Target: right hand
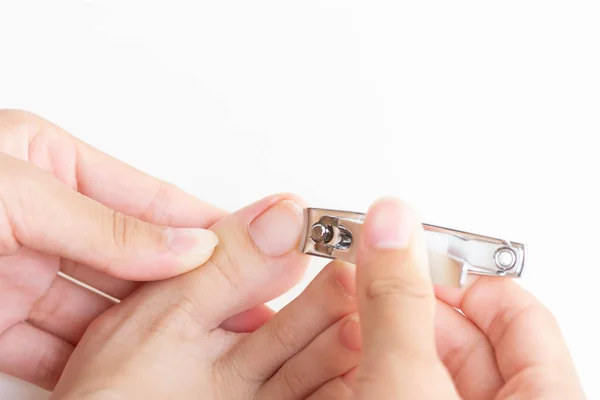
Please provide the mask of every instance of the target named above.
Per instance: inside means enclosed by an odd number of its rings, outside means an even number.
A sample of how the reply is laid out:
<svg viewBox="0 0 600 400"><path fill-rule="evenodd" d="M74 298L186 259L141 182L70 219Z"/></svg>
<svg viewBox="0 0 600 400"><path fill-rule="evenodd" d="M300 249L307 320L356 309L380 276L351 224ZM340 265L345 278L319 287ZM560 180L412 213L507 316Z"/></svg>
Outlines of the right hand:
<svg viewBox="0 0 600 400"><path fill-rule="evenodd" d="M71 353L92 320L113 305L112 301L57 275L61 271L118 299L127 298L144 281L163 279L184 273L202 264L210 257L217 242L216 235L205 229L223 216L224 212L199 200L175 187L148 176L83 143L48 121L24 111L0 110L0 371L49 390L54 387Z"/></svg>
<svg viewBox="0 0 600 400"><path fill-rule="evenodd" d="M389 200L376 203L366 216L357 262L357 297L361 325L363 356L359 366L345 377L333 381L311 396L310 400L333 399L377 400L454 399L531 399L536 398L568 400L584 399L584 394L559 327L549 310L512 280L490 277L477 277L465 289L438 288L436 297L429 276L427 256L422 225L407 206L397 201Z"/></svg>

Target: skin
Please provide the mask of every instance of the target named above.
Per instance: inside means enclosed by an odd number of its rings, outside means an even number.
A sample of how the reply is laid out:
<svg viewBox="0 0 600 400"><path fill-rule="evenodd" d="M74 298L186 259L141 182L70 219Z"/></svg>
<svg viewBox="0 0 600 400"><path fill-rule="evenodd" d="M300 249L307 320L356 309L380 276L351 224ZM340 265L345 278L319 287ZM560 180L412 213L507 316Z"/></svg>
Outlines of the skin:
<svg viewBox="0 0 600 400"><path fill-rule="evenodd" d="M363 353L359 366L354 370L352 382L343 384L333 382L313 394L311 399L582 399L584 395L560 330L551 313L530 294L510 279L486 278L473 279L466 289L435 288L430 284L422 225L406 204L394 199L383 199L373 205L366 218L358 255L357 278L357 296L361 320Z"/></svg>
<svg viewBox="0 0 600 400"><path fill-rule="evenodd" d="M290 261L299 256L293 252L275 260L265 260L261 254L255 254L244 245L246 229L236 230L266 206L264 200L222 219L213 228L222 238L228 231L232 241L222 240L210 262L194 271L173 279L149 284L94 321L75 350L51 399L163 399L170 396L180 399L203 397L214 399L303 399L331 380L345 374L357 364L360 353L360 325L346 314L355 309L354 270L338 263L330 264L297 299L253 332L242 333L223 327L223 323L246 308L272 297L272 288L261 282L282 282L290 270ZM285 268L277 268L280 263L286 263ZM130 385L131 381L145 384Z"/></svg>
<svg viewBox="0 0 600 400"><path fill-rule="evenodd" d="M356 348L348 347L359 326L355 324L342 332L342 319L355 308L353 297L354 274L331 267L304 294L273 319L274 312L263 304L283 293L299 281L309 261L290 249L297 247L297 233L285 244L280 237L262 244L269 254L262 253L251 236L265 230L264 223L257 228L252 222L273 208L293 216L294 204L302 201L292 195L271 196L235 214L228 214L195 198L173 186L150 177L88 146L44 119L22 111L0 110L0 309L0 371L53 391L70 357L77 362L73 350L78 344L79 354L89 351L92 344L103 345L104 340L117 345L120 355L126 354L123 347L140 354L133 345L166 342L152 349L183 349L184 342L193 347L187 354L211 357L261 327L255 336L261 345L237 346L231 363L242 369L241 357L248 358L246 375L252 381L244 386L227 383L233 369L219 377L223 387L236 393L251 386L281 393L283 398L294 398L312 390L355 364ZM120 300L119 304L56 275L59 270ZM291 386L283 374L270 376L284 365L290 373L312 378ZM291 359L301 354L325 365L319 370ZM143 363L138 370L145 371L150 364L165 365L159 358L129 358ZM194 357L188 359L177 350L177 366L191 365ZM169 290L154 292L161 284L143 284L150 279L169 283ZM148 398L166 398L154 388ZM72 374L66 374L61 387L69 386ZM174 331L164 331L163 327L173 325ZM58 388L52 396L63 398ZM124 342L118 333L128 336ZM204 347L196 347L196 338ZM190 367L188 374L198 373Z"/></svg>
<svg viewBox="0 0 600 400"><path fill-rule="evenodd" d="M280 254L258 251L249 226L270 208L302 202L294 196L272 196L224 218L224 213L94 151L45 121L27 114L6 112L0 117L1 150L13 156L0 158L0 174L3 211L0 215L2 262L0 283L11 290L11 301L0 302L4 328L0 343L0 370L51 387L62 371L62 377L52 397L61 399L190 398L241 399L245 398L376 399L480 399L585 398L561 332L550 311L512 280L480 277L461 290L433 287L429 279L422 228L409 206L395 199L383 199L373 205L367 215L359 248L356 271L345 263L331 263L301 296L275 316L262 304L296 283L306 265L294 249ZM158 263L149 262L164 243L155 226L209 227L220 238L216 250L184 257L160 254ZM21 184L28 180L12 178L16 171L31 182L47 182L22 164L33 164L52 172L61 184L122 214L96 210L87 214L111 216L76 229L78 218L64 222L53 214L71 215L75 207L59 208L71 200L54 186ZM56 283L56 269L65 267L80 278L124 299L116 306L95 303ZM57 293L48 312L32 312L45 303L49 293ZM83 233L98 226L109 227L87 242ZM17 188L19 201L9 203L6 188ZM135 229L114 228L122 217ZM131 280L166 279L141 285ZM38 218L18 224L33 211ZM32 187L42 187L41 192L26 192ZM192 264L209 260L196 270ZM67 311L78 304L83 310Z"/></svg>

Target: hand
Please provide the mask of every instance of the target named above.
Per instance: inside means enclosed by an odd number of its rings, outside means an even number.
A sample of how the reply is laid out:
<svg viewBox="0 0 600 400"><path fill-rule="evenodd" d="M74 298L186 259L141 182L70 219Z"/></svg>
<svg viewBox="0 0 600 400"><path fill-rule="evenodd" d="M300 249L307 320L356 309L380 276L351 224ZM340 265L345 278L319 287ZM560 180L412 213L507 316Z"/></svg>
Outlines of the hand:
<svg viewBox="0 0 600 400"><path fill-rule="evenodd" d="M385 200L375 204L366 217L357 262L357 295L362 332L363 357L358 368L342 379L332 381L311 396L310 400L329 399L518 399L549 398L574 400L584 398L580 384L558 326L551 313L532 296L510 279L480 277L474 280L466 290L438 289L438 302L430 281L422 227L408 207L394 200ZM454 308L462 310L464 316Z"/></svg>
<svg viewBox="0 0 600 400"><path fill-rule="evenodd" d="M272 196L219 220L211 229L219 236L220 242L211 259L201 267L172 279L147 284L93 322L74 352L53 394L52 399L182 399L303 399L328 382L342 377L357 364L360 353L360 327L352 314L356 310L354 272L351 266L336 262L329 264L300 296L274 316L263 304L287 291L303 275L308 259L297 250L303 223L300 201L290 196Z"/></svg>
<svg viewBox="0 0 600 400"><path fill-rule="evenodd" d="M173 186L147 176L83 143L49 122L23 111L0 110L0 371L30 382L49 390L53 388L70 354L91 321L115 303L56 274L59 270L118 299L123 299L140 285L138 281L168 278L196 267L209 258L217 241L212 232L202 229L175 229L180 228L206 228L226 213L196 199Z"/></svg>

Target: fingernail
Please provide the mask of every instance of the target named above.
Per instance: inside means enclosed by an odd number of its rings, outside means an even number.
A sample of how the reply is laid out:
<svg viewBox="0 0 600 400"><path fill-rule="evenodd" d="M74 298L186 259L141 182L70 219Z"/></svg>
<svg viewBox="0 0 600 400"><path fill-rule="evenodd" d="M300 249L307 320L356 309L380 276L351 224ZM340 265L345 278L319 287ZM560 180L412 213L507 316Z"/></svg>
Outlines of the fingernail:
<svg viewBox="0 0 600 400"><path fill-rule="evenodd" d="M211 253L217 245L219 241L217 236L214 232L205 229L185 228L168 228L167 235L169 249L174 253L185 256L197 256L200 258L204 258L207 253Z"/></svg>
<svg viewBox="0 0 600 400"><path fill-rule="evenodd" d="M359 319L358 315L351 315L343 325L341 329L339 338L343 345L352 350L356 351L360 351L362 347L362 342L360 326Z"/></svg>
<svg viewBox="0 0 600 400"><path fill-rule="evenodd" d="M266 255L271 257L275 257L283 255L295 249L298 245L302 230L303 218L303 212L302 208L291 200L285 200L274 205L255 219L249 226L249 233L256 246Z"/></svg>
<svg viewBox="0 0 600 400"><path fill-rule="evenodd" d="M394 199L382 199L375 203L368 212L367 219L364 226L364 232L366 244L370 247L385 249L403 249L408 247L411 241L415 224L413 214L402 203Z"/></svg>

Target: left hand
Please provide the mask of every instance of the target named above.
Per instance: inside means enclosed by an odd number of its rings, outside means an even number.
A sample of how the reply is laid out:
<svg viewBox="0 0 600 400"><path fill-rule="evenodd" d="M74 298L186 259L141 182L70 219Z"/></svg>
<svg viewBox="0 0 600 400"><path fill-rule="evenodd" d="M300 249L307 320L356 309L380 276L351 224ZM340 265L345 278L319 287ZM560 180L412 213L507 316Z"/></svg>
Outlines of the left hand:
<svg viewBox="0 0 600 400"><path fill-rule="evenodd" d="M207 204L172 185L149 176L86 144L49 121L30 113L17 110L0 110L0 371L49 390L53 389L71 353L91 321L115 303L58 275L60 271L113 297L123 299L139 287L142 281L165 279L193 269L209 259L217 239L205 229L225 214L222 210Z"/></svg>
<svg viewBox="0 0 600 400"><path fill-rule="evenodd" d="M343 379L346 373L357 365L360 352L360 327L352 313L356 310L354 267L340 262L331 262L299 297L274 316L264 303L282 294L298 281L309 260L297 250L302 223L301 208L297 199L290 196L272 196L219 220L211 229L219 236L219 245L208 262L195 270L169 280L149 283L94 321L75 350L53 394L52 399L104 400L157 399L303 399L329 382Z"/></svg>

